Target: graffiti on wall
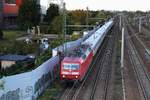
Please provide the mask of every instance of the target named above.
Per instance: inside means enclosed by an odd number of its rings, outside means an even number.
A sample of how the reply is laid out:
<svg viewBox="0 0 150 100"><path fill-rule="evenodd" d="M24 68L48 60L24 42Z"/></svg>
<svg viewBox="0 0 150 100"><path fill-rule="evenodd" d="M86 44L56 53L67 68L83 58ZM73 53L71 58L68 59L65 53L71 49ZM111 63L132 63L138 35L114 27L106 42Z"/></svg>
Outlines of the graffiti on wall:
<svg viewBox="0 0 150 100"><path fill-rule="evenodd" d="M52 80L52 76L51 71L49 72L46 74L45 74L35 83L34 88L34 93L35 93L44 86L44 83L46 83L50 80Z"/></svg>
<svg viewBox="0 0 150 100"><path fill-rule="evenodd" d="M21 95L21 98L25 98L32 97L33 93L33 86L27 86L24 91L26 92L22 92L20 93L25 93Z"/></svg>
<svg viewBox="0 0 150 100"><path fill-rule="evenodd" d="M24 79L22 80L19 80L15 82L17 83L18 81L19 86L14 87L14 84L10 83L8 83L10 81L6 81L9 79L9 75L8 78L4 78L0 79L0 93L3 93L1 94L0 95L0 100L21 100L32 99L30 98L34 99L34 98L36 99L43 91L49 84L50 83L55 79L56 75L56 73L57 69L54 70L54 65L55 65L54 60L57 63L55 60L58 60L54 58L53 59L49 61L50 62L46 65L43 65L48 67L46 68L51 68L47 74L47 70L45 71L42 70L45 68L41 69L40 68L41 73L38 72L34 74L37 76L35 80L31 82L27 82L31 79L31 75L30 73L28 74L29 73L26 74ZM15 81L18 77L21 77L25 75L23 73L22 75L14 76L10 78ZM53 67L49 66L50 64L49 63L52 62L52 65ZM7 82L7 88L6 90L5 85ZM22 81L24 80L25 78L25 81Z"/></svg>
<svg viewBox="0 0 150 100"><path fill-rule="evenodd" d="M20 89L19 87L18 89L17 89L13 91L9 91L5 94L3 94L0 98L0 100L20 100L20 95L19 97Z"/></svg>
<svg viewBox="0 0 150 100"><path fill-rule="evenodd" d="M0 82L0 90L4 90L4 87L5 81L1 79Z"/></svg>

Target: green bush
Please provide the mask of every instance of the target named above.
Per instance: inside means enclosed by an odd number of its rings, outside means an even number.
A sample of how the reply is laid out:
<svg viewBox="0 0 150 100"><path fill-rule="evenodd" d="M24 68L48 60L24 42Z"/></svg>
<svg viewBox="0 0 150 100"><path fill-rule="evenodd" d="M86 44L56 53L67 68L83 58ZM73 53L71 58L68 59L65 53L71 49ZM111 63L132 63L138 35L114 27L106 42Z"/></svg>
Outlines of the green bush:
<svg viewBox="0 0 150 100"><path fill-rule="evenodd" d="M18 20L20 28L25 30L26 29L29 27L35 26L39 24L40 20L40 12L41 8L40 5L37 4L37 0L22 0L22 2L20 6L19 11Z"/></svg>
<svg viewBox="0 0 150 100"><path fill-rule="evenodd" d="M49 25L43 24L42 25L41 23L40 28L41 33L48 34L49 34L48 29Z"/></svg>
<svg viewBox="0 0 150 100"><path fill-rule="evenodd" d="M39 66L44 62L50 58L51 58L52 53L50 49L47 50L43 53L38 56L35 61L35 67L38 67Z"/></svg>
<svg viewBox="0 0 150 100"><path fill-rule="evenodd" d="M22 54L26 55L27 54L36 53L38 46L38 44L36 43L32 43L26 44L25 42L21 41L9 41L9 43L6 43L0 44L0 52L4 54L21 54L22 56Z"/></svg>

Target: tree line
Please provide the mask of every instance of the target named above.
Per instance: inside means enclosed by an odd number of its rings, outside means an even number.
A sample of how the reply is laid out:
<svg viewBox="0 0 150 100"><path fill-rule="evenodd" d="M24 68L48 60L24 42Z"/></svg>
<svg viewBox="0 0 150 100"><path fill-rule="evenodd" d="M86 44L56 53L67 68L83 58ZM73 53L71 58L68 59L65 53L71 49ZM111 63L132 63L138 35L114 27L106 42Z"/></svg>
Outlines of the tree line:
<svg viewBox="0 0 150 100"><path fill-rule="evenodd" d="M21 29L26 29L30 27L31 29L31 27L36 25L40 25L44 33L61 34L62 32L62 15L60 14L60 10L58 5L56 4L50 4L49 9L48 7L47 11L45 16L44 14L43 23L41 23L41 8L39 4L37 4L37 0L22 0L22 3L19 10L18 22ZM67 24L76 25L85 25L86 23L86 21L87 11L83 10L77 10L69 11L67 10L66 12ZM100 18L107 19L108 16L111 16L112 13L107 11L89 11L89 16L92 17L98 17ZM68 30L68 35L70 32L71 34L73 30L82 30L78 28L70 28L66 30ZM98 20L93 20L89 21L89 24L96 24L94 23Z"/></svg>

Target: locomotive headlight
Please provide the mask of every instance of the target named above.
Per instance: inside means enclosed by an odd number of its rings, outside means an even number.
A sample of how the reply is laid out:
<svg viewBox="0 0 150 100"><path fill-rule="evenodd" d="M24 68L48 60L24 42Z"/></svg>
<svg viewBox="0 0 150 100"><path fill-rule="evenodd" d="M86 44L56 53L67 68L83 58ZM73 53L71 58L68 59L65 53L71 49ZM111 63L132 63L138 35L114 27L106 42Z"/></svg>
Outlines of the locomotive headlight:
<svg viewBox="0 0 150 100"><path fill-rule="evenodd" d="M64 78L65 78L65 75L61 76Z"/></svg>
<svg viewBox="0 0 150 100"><path fill-rule="evenodd" d="M77 78L78 78L78 76L74 76Z"/></svg>

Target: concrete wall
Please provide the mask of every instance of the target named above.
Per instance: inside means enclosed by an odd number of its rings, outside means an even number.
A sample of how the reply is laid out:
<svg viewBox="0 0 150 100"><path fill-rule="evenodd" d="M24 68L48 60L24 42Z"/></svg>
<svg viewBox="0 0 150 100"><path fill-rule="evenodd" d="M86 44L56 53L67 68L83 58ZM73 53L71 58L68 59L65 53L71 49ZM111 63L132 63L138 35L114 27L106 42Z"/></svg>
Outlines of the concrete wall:
<svg viewBox="0 0 150 100"><path fill-rule="evenodd" d="M50 85L54 79L55 78L53 72L54 74L54 70L53 70L59 62L59 57L56 56L51 58L35 69L29 72L24 73L10 76L6 77L4 77L1 79L0 80L0 100L35 100L45 89L48 85Z"/></svg>

